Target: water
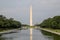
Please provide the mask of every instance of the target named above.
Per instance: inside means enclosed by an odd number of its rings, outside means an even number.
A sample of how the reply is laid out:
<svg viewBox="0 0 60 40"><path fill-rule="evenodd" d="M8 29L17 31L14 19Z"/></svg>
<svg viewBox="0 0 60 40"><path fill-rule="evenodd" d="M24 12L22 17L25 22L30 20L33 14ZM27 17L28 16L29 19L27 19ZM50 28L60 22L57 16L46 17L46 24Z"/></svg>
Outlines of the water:
<svg viewBox="0 0 60 40"><path fill-rule="evenodd" d="M18 30L18 32L17 33L5 34L0 36L0 40L30 40L30 30L28 29L26 30ZM46 32L44 31L33 29L33 36L32 34L33 40L60 40L60 36Z"/></svg>
<svg viewBox="0 0 60 40"><path fill-rule="evenodd" d="M33 40L54 40L50 37L51 38L46 38L50 36L45 36L40 32L42 31L34 29L33 32Z"/></svg>

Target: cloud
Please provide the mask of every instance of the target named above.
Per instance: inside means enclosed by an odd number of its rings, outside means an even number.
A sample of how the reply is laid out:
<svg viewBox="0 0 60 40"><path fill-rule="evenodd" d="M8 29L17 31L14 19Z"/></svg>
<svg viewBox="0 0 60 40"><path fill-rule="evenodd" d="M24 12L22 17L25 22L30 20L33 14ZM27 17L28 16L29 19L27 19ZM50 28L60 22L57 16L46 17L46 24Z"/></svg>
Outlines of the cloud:
<svg viewBox="0 0 60 40"><path fill-rule="evenodd" d="M23 23L29 24L29 8L32 3L33 11L33 24L39 23L43 21L43 20L48 18L51 17L58 15L60 15L60 0L0 0L0 14L2 14L8 17L8 18L12 17L16 19L17 20L21 21Z"/></svg>
<svg viewBox="0 0 60 40"><path fill-rule="evenodd" d="M34 24L37 23L41 22L41 21L50 17L57 16L55 15L60 15L60 11L59 13L60 9L60 0L32 0L35 1L31 4L33 4L33 17L36 17L32 20L34 20ZM37 17L37 15L38 15L38 16Z"/></svg>

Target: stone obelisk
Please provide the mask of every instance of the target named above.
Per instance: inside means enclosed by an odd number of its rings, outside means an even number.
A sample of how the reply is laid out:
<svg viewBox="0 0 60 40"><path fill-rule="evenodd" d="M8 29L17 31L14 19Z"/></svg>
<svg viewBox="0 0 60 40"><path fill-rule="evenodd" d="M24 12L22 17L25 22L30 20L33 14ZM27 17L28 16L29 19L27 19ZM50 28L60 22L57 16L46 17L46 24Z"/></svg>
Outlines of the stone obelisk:
<svg viewBox="0 0 60 40"><path fill-rule="evenodd" d="M30 7L30 27L32 27L32 4ZM32 40L32 28L30 28L30 40Z"/></svg>
<svg viewBox="0 0 60 40"><path fill-rule="evenodd" d="M30 26L32 26L32 4L30 7Z"/></svg>

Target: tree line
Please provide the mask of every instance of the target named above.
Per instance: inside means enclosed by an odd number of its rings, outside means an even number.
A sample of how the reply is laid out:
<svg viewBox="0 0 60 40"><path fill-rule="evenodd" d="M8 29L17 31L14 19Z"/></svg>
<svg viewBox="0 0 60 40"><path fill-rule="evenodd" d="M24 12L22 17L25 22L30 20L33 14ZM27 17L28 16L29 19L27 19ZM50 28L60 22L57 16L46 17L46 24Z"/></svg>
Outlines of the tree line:
<svg viewBox="0 0 60 40"><path fill-rule="evenodd" d="M60 29L60 16L54 16L53 18L49 18L44 20L40 25L39 23L40 27L45 28L51 28L56 29Z"/></svg>
<svg viewBox="0 0 60 40"><path fill-rule="evenodd" d="M0 29L10 29L17 28L21 28L21 22L17 21L12 18L9 18L9 19L2 15L0 15Z"/></svg>

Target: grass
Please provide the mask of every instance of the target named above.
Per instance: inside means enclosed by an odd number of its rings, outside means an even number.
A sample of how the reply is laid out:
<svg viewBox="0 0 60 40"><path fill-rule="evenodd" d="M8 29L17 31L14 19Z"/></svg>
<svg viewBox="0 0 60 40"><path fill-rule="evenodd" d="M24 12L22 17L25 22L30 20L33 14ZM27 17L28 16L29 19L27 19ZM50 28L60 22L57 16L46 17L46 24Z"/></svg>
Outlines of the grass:
<svg viewBox="0 0 60 40"><path fill-rule="evenodd" d="M9 30L14 30L12 29L0 29L0 32L8 31ZM18 29L17 27L16 29Z"/></svg>
<svg viewBox="0 0 60 40"><path fill-rule="evenodd" d="M30 28L34 28L34 26L30 26Z"/></svg>
<svg viewBox="0 0 60 40"><path fill-rule="evenodd" d="M60 29L54 29L48 28L44 28L42 29L49 30L60 33Z"/></svg>

